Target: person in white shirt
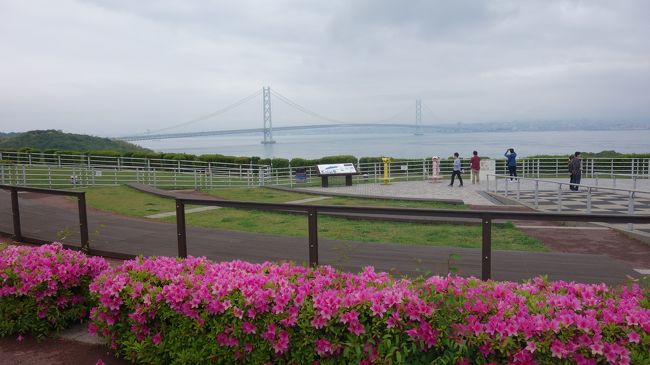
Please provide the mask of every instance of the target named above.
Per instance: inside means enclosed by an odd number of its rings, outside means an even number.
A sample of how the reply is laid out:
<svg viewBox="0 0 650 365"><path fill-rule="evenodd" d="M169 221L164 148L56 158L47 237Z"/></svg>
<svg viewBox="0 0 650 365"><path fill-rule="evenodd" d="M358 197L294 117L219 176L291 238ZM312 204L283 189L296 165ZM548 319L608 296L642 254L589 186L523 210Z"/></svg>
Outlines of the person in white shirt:
<svg viewBox="0 0 650 365"><path fill-rule="evenodd" d="M453 169L451 177L451 183L448 185L453 187L455 176L458 176L458 179L460 183L459 187L463 187L463 181L461 175L461 161L459 157L459 153L457 151L454 155L455 159L453 165Z"/></svg>

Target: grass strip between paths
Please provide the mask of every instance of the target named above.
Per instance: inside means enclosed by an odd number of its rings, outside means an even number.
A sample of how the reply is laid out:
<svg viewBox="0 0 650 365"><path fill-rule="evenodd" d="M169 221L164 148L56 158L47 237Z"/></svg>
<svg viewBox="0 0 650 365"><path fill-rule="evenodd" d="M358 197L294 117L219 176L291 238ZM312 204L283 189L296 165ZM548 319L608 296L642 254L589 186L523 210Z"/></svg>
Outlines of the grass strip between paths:
<svg viewBox="0 0 650 365"><path fill-rule="evenodd" d="M474 248L481 247L481 225L428 224L356 220L320 215L318 219L319 238L335 240L369 242ZM258 233L303 237L308 236L306 215L230 208L223 208L216 210L195 213L186 215L186 223L192 226ZM175 207L174 200L143 193L124 186L87 189L87 204L94 208L126 215L140 217L162 212L174 211ZM547 251L541 242L524 234L513 225L509 224L494 225L492 233L494 249L505 250L536 251ZM241 200L271 202L283 202L302 199L311 195L287 192L268 189L246 189L219 189L222 198ZM350 198L350 205L379 205L384 200L373 199ZM405 204L409 207L413 207L410 203L430 203L425 202L397 201L385 200L397 204ZM168 222L175 222L174 216L162 219ZM339 198L334 198L313 203L320 204ZM448 208L449 204L436 203ZM421 208L436 208L420 205Z"/></svg>

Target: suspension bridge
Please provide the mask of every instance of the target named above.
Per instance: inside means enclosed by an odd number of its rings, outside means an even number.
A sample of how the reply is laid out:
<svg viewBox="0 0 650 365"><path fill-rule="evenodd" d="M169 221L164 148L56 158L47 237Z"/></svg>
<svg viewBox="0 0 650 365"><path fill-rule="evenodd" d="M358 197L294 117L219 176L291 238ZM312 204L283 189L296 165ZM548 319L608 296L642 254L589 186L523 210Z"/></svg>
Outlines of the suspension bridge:
<svg viewBox="0 0 650 365"><path fill-rule="evenodd" d="M131 142L136 141L169 139L242 134L262 133L263 138L261 143L266 144L276 143L273 137L273 131L315 130L316 129L365 127L380 128L413 127L414 135L422 135L422 109L423 105L431 111L420 99L415 100L414 123L390 123L390 121L406 112L414 110L410 106L396 114L379 122L368 123L350 122L328 117L313 111L284 96L267 86L250 95L216 111L188 121L149 132L145 134L124 136L115 139ZM184 127L212 118L222 115L260 96L262 100L262 128L251 128L185 132L169 132L172 130ZM308 124L302 125L273 127L272 119L271 96L288 106L304 114L325 122L325 124Z"/></svg>

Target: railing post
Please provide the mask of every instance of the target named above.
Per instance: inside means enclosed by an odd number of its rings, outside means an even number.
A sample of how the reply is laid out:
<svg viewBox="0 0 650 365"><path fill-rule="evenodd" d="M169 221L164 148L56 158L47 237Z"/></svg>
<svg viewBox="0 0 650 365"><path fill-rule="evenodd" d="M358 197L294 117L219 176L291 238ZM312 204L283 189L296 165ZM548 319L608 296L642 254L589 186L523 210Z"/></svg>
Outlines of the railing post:
<svg viewBox="0 0 650 365"><path fill-rule="evenodd" d="M17 242L22 240L21 226L20 219L19 207L18 196L18 192L16 188L11 188L11 192L12 212L13 220L14 238Z"/></svg>
<svg viewBox="0 0 650 365"><path fill-rule="evenodd" d="M591 214L592 202L592 189L590 186L587 190L587 213Z"/></svg>
<svg viewBox="0 0 650 365"><path fill-rule="evenodd" d="M309 263L310 267L314 267L318 266L318 241L317 218L317 209L314 207L307 208L308 218L309 242Z"/></svg>
<svg viewBox="0 0 650 365"><path fill-rule="evenodd" d="M560 212L562 211L562 184L558 184L557 199L557 211Z"/></svg>
<svg viewBox="0 0 650 365"><path fill-rule="evenodd" d="M538 209L538 204L539 186L539 180L535 180L534 198L534 205L535 209Z"/></svg>
<svg viewBox="0 0 650 365"><path fill-rule="evenodd" d="M426 168L426 159L422 159L422 180L425 181L426 181L427 177ZM488 190L489 192L489 189Z"/></svg>
<svg viewBox="0 0 650 365"><path fill-rule="evenodd" d="M186 228L185 221L185 210L184 203L181 199L176 199L176 210L177 232L178 252L178 256L182 258L187 258Z"/></svg>
<svg viewBox="0 0 650 365"><path fill-rule="evenodd" d="M516 197L519 201L520 197L520 183L521 179L517 179L517 192Z"/></svg>
<svg viewBox="0 0 650 365"><path fill-rule="evenodd" d="M481 264L482 272L482 280L487 280L491 279L491 231L492 219L483 217L482 222L482 266Z"/></svg>
<svg viewBox="0 0 650 365"><path fill-rule="evenodd" d="M506 178L504 179L505 183L504 195L507 197L508 195L508 178Z"/></svg>
<svg viewBox="0 0 650 365"><path fill-rule="evenodd" d="M616 175L613 175L613 188L616 188Z"/></svg>
<svg viewBox="0 0 650 365"><path fill-rule="evenodd" d="M635 193L634 191L630 191L629 193L628 204L628 213L629 215L633 215L634 213L634 207L635 203L634 198ZM633 223L628 223L628 230L632 231L634 228Z"/></svg>
<svg viewBox="0 0 650 365"><path fill-rule="evenodd" d="M80 229L81 249L84 253L88 253L89 249L89 242L88 225L86 205L85 196L85 192L81 192L78 196L78 203L79 221Z"/></svg>

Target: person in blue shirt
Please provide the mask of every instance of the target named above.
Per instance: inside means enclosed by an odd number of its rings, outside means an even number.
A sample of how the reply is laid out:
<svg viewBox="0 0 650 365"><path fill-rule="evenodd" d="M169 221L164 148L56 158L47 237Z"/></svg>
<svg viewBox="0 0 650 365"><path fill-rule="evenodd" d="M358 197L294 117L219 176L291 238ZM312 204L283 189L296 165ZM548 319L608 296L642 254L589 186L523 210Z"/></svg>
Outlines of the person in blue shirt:
<svg viewBox="0 0 650 365"><path fill-rule="evenodd" d="M514 148L509 148L505 153L504 155L507 159L506 165L508 169L509 175L511 176L510 180L512 181L514 176L516 179L517 175L516 171L517 165L516 158L517 154L515 153Z"/></svg>
<svg viewBox="0 0 650 365"><path fill-rule="evenodd" d="M459 187L463 187L463 181L461 175L461 161L459 157L459 153L457 152L453 154L455 158L453 164L453 169L451 177L451 182L448 186L453 186L455 176L458 176L458 179L460 183Z"/></svg>

